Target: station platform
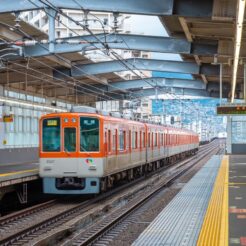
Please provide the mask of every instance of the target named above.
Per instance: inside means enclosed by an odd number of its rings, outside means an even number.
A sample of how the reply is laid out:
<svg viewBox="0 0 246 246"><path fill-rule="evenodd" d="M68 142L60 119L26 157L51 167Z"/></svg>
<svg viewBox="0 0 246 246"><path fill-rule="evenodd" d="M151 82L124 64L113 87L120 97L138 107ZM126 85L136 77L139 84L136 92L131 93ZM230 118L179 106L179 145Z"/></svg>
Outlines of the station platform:
<svg viewBox="0 0 246 246"><path fill-rule="evenodd" d="M0 188L12 185L34 180L39 179L38 171L39 165L38 163L20 163L16 164L6 164L8 165L1 164L0 167Z"/></svg>
<svg viewBox="0 0 246 246"><path fill-rule="evenodd" d="M201 246L222 245L246 245L246 156L221 156L215 155L205 165L183 188L167 206L163 210L138 238L133 244L134 246L153 245L197 245Z"/></svg>

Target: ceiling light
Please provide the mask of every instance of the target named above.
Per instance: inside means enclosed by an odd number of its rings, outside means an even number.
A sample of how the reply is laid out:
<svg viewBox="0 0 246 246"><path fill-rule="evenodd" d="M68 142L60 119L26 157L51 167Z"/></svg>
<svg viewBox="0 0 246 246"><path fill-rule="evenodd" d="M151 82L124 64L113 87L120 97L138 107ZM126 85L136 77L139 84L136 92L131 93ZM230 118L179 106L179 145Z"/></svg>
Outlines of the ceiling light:
<svg viewBox="0 0 246 246"><path fill-rule="evenodd" d="M231 101L233 104L235 97L235 92L237 79L237 75L239 62L240 53L242 37L243 27L244 18L245 8L245 0L238 0L237 16L236 29L236 37L234 49L234 61L233 68L232 87L232 97Z"/></svg>
<svg viewBox="0 0 246 246"><path fill-rule="evenodd" d="M9 98L5 97L0 97L0 102L3 102L11 104L15 104L24 106L33 107L44 109L55 111L62 112L67 112L68 110L62 108L47 106L49 105L44 105L30 102L14 99Z"/></svg>

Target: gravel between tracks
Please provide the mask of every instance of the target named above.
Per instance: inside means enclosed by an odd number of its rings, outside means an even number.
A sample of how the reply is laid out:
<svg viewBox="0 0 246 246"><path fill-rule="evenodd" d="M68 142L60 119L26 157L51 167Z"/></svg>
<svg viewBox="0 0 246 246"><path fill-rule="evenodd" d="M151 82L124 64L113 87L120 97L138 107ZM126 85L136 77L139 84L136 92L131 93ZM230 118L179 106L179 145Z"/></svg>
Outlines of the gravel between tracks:
<svg viewBox="0 0 246 246"><path fill-rule="evenodd" d="M121 233L125 237L121 238L115 238L112 245L129 245L133 241L134 241L141 231L145 229L146 227L154 218L163 208L178 192L185 181L178 181L183 184L178 184L172 188L166 189L162 194L162 192L158 195L160 202L157 200L151 205L151 209L148 209L148 214L145 213L140 216L133 224L129 226L125 232ZM63 204L59 204L59 209L56 207L52 209L49 209L36 215L31 216L18 221L17 223L13 222L13 227L11 223L5 228L2 227L0 231L0 239L8 233L13 234L20 229L25 225L25 227L43 221L48 217L54 216L54 213L58 214L67 209L71 206L72 207L76 206L74 202L66 202ZM99 205L95 206L95 210L88 212L93 215L95 220L96 214L103 216L104 213L108 213L104 209L109 210L118 205L119 206L120 199L124 204L124 200L129 200L126 198L132 195L136 196L135 195L137 189L140 193L144 191L143 187L147 184L139 184L138 187L131 188L130 194L129 195L129 191L122 192L124 193L118 196L122 198L112 198L110 202L102 209L103 203ZM82 227L81 222L84 220L81 217L85 218L85 214L80 214L75 219L63 224L62 229L66 224L66 228L73 230L77 226ZM51 228L46 228L43 232L47 237L48 232L52 232ZM32 242L32 246L34 242L38 242L42 238L36 237ZM150 183L154 182L155 178L154 175L149 181ZM23 245L30 245L27 239L26 243L21 244ZM94 220L90 215L87 219L92 220ZM51 241L47 242L50 246ZM98 210L104 210L103 213ZM138 234L134 233L139 230ZM128 237L127 232L130 232ZM189 172L187 175L191 174ZM88 223L89 221L85 221ZM56 228L55 230L60 228Z"/></svg>
<svg viewBox="0 0 246 246"><path fill-rule="evenodd" d="M64 211L77 205L78 202L72 202L70 203L65 201L60 203L56 203L52 206L51 207L39 212L40 213L35 213L28 216L22 218L16 221L14 221L0 227L0 242L3 237L9 236L7 235L12 235L23 229L23 224L26 228L27 227L34 225L40 222L44 221L48 218L57 214L59 214Z"/></svg>

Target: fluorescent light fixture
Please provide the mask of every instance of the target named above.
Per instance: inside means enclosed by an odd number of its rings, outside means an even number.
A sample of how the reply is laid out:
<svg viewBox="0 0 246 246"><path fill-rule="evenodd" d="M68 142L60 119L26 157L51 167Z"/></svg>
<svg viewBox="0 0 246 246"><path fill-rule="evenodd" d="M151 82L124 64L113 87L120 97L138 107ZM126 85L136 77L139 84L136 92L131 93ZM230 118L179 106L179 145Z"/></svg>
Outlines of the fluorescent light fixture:
<svg viewBox="0 0 246 246"><path fill-rule="evenodd" d="M241 44L242 38L243 26L245 10L245 2L246 0L238 0L237 16L236 29L236 37L234 49L234 58L232 84L232 97L231 101L233 104L235 97L235 93L237 78L238 67L240 55Z"/></svg>
<svg viewBox="0 0 246 246"><path fill-rule="evenodd" d="M0 97L0 102L8 103L11 104L15 104L24 106L40 108L41 109L45 109L54 111L63 112L67 112L68 110L61 108L44 105L30 102L16 99L14 99L7 97Z"/></svg>

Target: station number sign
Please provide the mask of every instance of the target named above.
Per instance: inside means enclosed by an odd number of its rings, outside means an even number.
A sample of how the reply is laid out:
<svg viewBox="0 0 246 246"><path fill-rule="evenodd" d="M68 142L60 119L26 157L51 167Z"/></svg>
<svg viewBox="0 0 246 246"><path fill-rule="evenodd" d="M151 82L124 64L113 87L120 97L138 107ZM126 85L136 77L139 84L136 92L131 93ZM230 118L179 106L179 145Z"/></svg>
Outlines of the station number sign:
<svg viewBox="0 0 246 246"><path fill-rule="evenodd" d="M218 106L217 109L217 115L246 115L246 105L244 106Z"/></svg>

